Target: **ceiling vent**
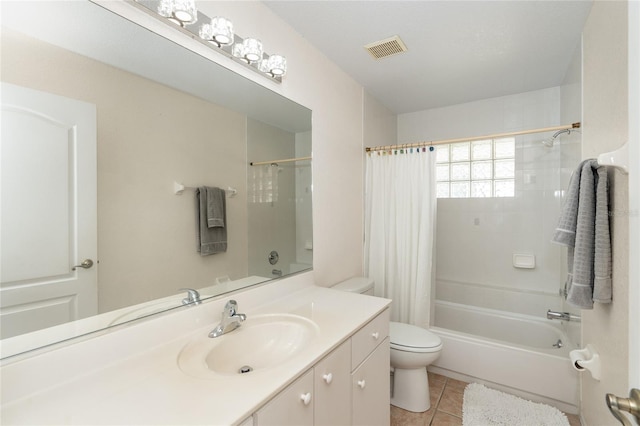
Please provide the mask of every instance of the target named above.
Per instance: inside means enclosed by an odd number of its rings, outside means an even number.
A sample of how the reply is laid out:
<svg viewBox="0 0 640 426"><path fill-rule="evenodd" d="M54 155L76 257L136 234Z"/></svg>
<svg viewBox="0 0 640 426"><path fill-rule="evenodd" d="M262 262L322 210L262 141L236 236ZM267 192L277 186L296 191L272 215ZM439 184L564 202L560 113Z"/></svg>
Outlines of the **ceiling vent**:
<svg viewBox="0 0 640 426"><path fill-rule="evenodd" d="M387 57L401 53L406 51L407 49L405 45L399 36L394 36L389 38L366 45L364 47L375 59L379 59Z"/></svg>

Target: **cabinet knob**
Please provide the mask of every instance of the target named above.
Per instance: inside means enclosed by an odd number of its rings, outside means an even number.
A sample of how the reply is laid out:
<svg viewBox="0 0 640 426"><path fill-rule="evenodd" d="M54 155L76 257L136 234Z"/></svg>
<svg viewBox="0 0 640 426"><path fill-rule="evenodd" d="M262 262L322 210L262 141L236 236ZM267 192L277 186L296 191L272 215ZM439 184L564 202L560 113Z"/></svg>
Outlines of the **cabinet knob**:
<svg viewBox="0 0 640 426"><path fill-rule="evenodd" d="M373 331L372 336L374 340L378 340L379 336L379 332L374 332Z"/></svg>
<svg viewBox="0 0 640 426"><path fill-rule="evenodd" d="M328 384L330 384L332 381L332 373L327 373L322 376L323 380Z"/></svg>
<svg viewBox="0 0 640 426"><path fill-rule="evenodd" d="M358 380L357 383L358 387L361 387L359 388L364 389L366 385L366 383L364 379L362 380Z"/></svg>
<svg viewBox="0 0 640 426"><path fill-rule="evenodd" d="M311 401L311 393L309 392L300 395L300 398L304 405L309 405Z"/></svg>

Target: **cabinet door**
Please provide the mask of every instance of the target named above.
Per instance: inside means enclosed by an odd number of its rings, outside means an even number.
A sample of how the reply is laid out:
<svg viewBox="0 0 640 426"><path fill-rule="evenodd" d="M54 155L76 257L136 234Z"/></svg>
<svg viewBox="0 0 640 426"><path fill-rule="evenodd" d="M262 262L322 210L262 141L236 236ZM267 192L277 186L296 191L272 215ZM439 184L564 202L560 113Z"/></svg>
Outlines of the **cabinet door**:
<svg viewBox="0 0 640 426"><path fill-rule="evenodd" d="M313 387L313 370L310 370L266 404L264 407L257 411L254 417L254 423L258 426L267 426L271 425L276 426L296 426L313 425L314 406Z"/></svg>
<svg viewBox="0 0 640 426"><path fill-rule="evenodd" d="M389 309L386 309L352 336L352 369L356 369L365 359L389 334Z"/></svg>
<svg viewBox="0 0 640 426"><path fill-rule="evenodd" d="M352 374L352 424L372 426L377 425L389 425L390 421L390 352L389 341L387 337L356 370Z"/></svg>
<svg viewBox="0 0 640 426"><path fill-rule="evenodd" d="M315 416L315 425L320 426L332 425L330 426L349 425L351 417L351 344L350 340L343 344L314 366Z"/></svg>

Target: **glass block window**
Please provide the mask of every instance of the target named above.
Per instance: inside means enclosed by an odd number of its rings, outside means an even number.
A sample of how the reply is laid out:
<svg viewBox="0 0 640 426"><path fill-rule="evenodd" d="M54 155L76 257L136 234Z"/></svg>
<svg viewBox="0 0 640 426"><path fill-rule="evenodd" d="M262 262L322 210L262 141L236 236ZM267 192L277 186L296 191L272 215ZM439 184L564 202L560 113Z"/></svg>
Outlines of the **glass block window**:
<svg viewBox="0 0 640 426"><path fill-rule="evenodd" d="M491 140L482 140L441 145L436 146L436 164L437 198L466 198L511 197L515 196L515 138L502 138Z"/></svg>

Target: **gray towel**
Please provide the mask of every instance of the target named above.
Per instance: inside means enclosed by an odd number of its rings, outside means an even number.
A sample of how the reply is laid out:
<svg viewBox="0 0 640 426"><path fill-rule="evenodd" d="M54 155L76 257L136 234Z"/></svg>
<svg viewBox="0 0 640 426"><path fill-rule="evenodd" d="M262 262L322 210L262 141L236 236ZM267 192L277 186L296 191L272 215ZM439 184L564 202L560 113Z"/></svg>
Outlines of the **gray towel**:
<svg viewBox="0 0 640 426"><path fill-rule="evenodd" d="M571 178L566 200L552 241L568 247L567 257L568 275L565 287L567 302L582 309L593 309L593 301L604 303L611 302L611 255L608 208L608 185L606 168L598 165L597 161L590 159L582 162Z"/></svg>
<svg viewBox="0 0 640 426"><path fill-rule="evenodd" d="M224 226L219 226L209 227L208 222L209 202L209 194L216 194L213 201L220 203L221 218L223 225L226 221L226 200L224 190L217 188L200 187L195 189L196 219L197 251L203 256L224 252L227 250L227 228Z"/></svg>
<svg viewBox="0 0 640 426"><path fill-rule="evenodd" d="M219 188L203 187L206 189L207 209L207 224L208 228L219 227L225 227L225 206L226 196L225 191Z"/></svg>

